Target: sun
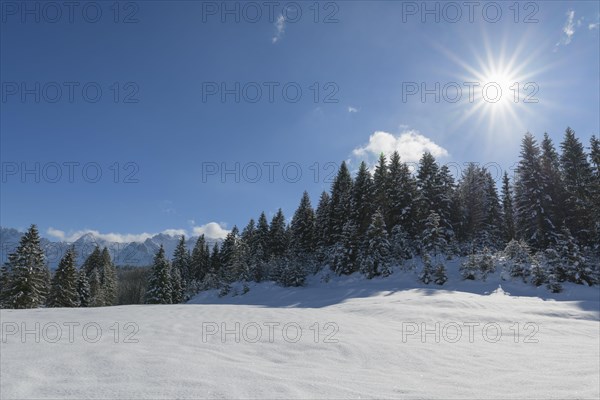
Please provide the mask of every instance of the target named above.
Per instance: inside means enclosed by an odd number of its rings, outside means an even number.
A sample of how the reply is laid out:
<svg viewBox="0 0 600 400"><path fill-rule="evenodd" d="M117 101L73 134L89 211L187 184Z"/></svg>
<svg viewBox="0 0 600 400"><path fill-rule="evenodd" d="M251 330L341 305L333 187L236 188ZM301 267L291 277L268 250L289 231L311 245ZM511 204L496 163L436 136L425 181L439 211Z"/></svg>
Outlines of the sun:
<svg viewBox="0 0 600 400"><path fill-rule="evenodd" d="M460 67L455 73L449 72L454 80L463 85L464 94L459 102L452 105L454 118L452 122L453 128L469 125L478 132L484 131L490 136L502 132L513 131L520 134L527 130L527 122L536 111L540 89L536 81L536 76L550 66L535 69L533 65L538 55L537 51L525 50L525 40L509 46L501 40L496 40L493 45L484 35L483 42L479 47L471 47L473 54L469 56L453 53L445 49L440 49L448 58Z"/></svg>

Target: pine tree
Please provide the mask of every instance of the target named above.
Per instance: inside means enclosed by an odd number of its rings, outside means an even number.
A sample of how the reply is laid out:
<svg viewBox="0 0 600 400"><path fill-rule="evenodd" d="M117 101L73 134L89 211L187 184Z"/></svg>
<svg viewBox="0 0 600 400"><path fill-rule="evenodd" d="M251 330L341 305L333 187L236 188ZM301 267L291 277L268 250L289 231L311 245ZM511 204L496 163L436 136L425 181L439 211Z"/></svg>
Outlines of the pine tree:
<svg viewBox="0 0 600 400"><path fill-rule="evenodd" d="M424 253L422 257L423 263L423 268L419 276L419 281L425 284L429 284L432 280L434 271L432 266L432 262L431 257L428 253Z"/></svg>
<svg viewBox="0 0 600 400"><path fill-rule="evenodd" d="M272 219L269 228L269 252L271 255L271 257L279 257L283 256L286 252L288 248L288 236L286 230L285 218L283 213L281 209L279 209Z"/></svg>
<svg viewBox="0 0 600 400"><path fill-rule="evenodd" d="M423 247L424 252L432 253L436 256L447 247L447 243L440 225L440 217L437 213L432 211L429 215L425 222L425 226L423 231L421 243Z"/></svg>
<svg viewBox="0 0 600 400"><path fill-rule="evenodd" d="M301 255L313 254L316 248L315 239L315 216L308 193L305 191L298 207L292 219L290 227L291 245L293 252L293 256L297 257Z"/></svg>
<svg viewBox="0 0 600 400"><path fill-rule="evenodd" d="M77 290L77 271L75 265L75 252L73 247L67 250L60 262L52 280L50 292L48 300L48 306L53 307L79 307L79 296Z"/></svg>
<svg viewBox="0 0 600 400"><path fill-rule="evenodd" d="M390 205L389 199L387 195L389 182L388 179L388 168L386 156L382 153L381 153L373 175L373 194L372 198L373 202L373 209L377 209L385 216L389 215Z"/></svg>
<svg viewBox="0 0 600 400"><path fill-rule="evenodd" d="M203 234L198 237L195 244L189 261L190 265L189 270L190 270L188 278L191 282L195 280L196 284L202 282L210 267L210 252L204 236Z"/></svg>
<svg viewBox="0 0 600 400"><path fill-rule="evenodd" d="M547 280L546 273L542 265L536 257L534 257L531 262L530 269L531 282L534 286L538 287L544 284Z"/></svg>
<svg viewBox="0 0 600 400"><path fill-rule="evenodd" d="M515 219L513 205L513 197L512 190L507 172L505 170L503 177L502 191L503 221L503 237L505 242L508 243L516 237L515 224Z"/></svg>
<svg viewBox="0 0 600 400"><path fill-rule="evenodd" d="M353 273L357 270L358 244L356 241L356 227L353 221L350 220L345 223L341 234L331 250L331 256L330 265L332 270L339 275L348 275Z"/></svg>
<svg viewBox="0 0 600 400"><path fill-rule="evenodd" d="M565 218L563 205L566 197L563 188L561 177L559 156L555 149L554 144L546 132L541 144L541 154L540 159L542 178L545 190L544 203L543 205L550 221L555 228L549 236L549 245L554 239L555 235L560 228Z"/></svg>
<svg viewBox="0 0 600 400"><path fill-rule="evenodd" d="M590 287L595 283L594 274L586 259L582 253L578 244L568 228L565 227L561 233L557 242L557 249L562 265L565 270L567 280L579 284L587 283Z"/></svg>
<svg viewBox="0 0 600 400"><path fill-rule="evenodd" d="M263 257L263 261L268 261L271 255L270 252L270 239L269 224L267 220L266 216L264 212L262 212L258 220L256 236L257 246L260 246L262 249Z"/></svg>
<svg viewBox="0 0 600 400"><path fill-rule="evenodd" d="M90 301L89 306L93 307L97 307L105 305L102 281L103 279L103 264L104 262L100 248L97 245L86 259L82 267L87 276L90 289Z"/></svg>
<svg viewBox="0 0 600 400"><path fill-rule="evenodd" d="M174 304L178 304L183 302L185 294L184 288L180 271L180 269L173 266L171 266L170 275L171 286L172 290L171 295L173 305Z"/></svg>
<svg viewBox="0 0 600 400"><path fill-rule="evenodd" d="M594 235L595 247L598 252L600 252L600 140L593 136L592 135L590 142L590 156L594 173L594 181L592 187L593 208L594 212Z"/></svg>
<svg viewBox="0 0 600 400"><path fill-rule="evenodd" d="M342 162L337 175L332 185L329 216L328 241L328 245L332 245L341 240L345 224L350 220L351 212L351 201L353 181L345 162Z"/></svg>
<svg viewBox="0 0 600 400"><path fill-rule="evenodd" d="M442 263L438 263L433 273L433 278L434 282L438 285L443 285L448 279L445 267Z"/></svg>
<svg viewBox="0 0 600 400"><path fill-rule="evenodd" d="M191 261L191 256L186 247L185 235L182 235L175 249L173 254L172 265L173 270L177 270L181 281L181 286L185 287L188 282L194 279L192 272ZM202 251L204 250L202 247Z"/></svg>
<svg viewBox="0 0 600 400"><path fill-rule="evenodd" d="M479 268L479 261L477 256L475 252L471 252L468 256L466 260L462 263L459 269L461 275L464 280L477 280L479 276L480 269Z"/></svg>
<svg viewBox="0 0 600 400"><path fill-rule="evenodd" d="M10 280L11 276L10 276L7 264L3 264L0 268L0 308L8 308L8 290L11 284Z"/></svg>
<svg viewBox="0 0 600 400"><path fill-rule="evenodd" d="M572 129L567 128L563 141L561 144L562 154L560 159L564 188L566 193L565 208L566 215L565 222L567 227L576 239L581 243L585 245L590 244L595 232L594 221L592 211L593 175L592 170L582 145Z"/></svg>
<svg viewBox="0 0 600 400"><path fill-rule="evenodd" d="M512 240L507 245L503 252L505 259L505 265L511 277L520 277L525 283L530 274L530 268L532 260L530 247L523 241Z"/></svg>
<svg viewBox="0 0 600 400"><path fill-rule="evenodd" d="M515 210L519 237L523 239L531 246L536 249L545 248L552 240L555 229L544 205L546 201L546 190L540 160L540 150L533 136L528 133L523 137L519 164L517 170L517 179L515 185Z"/></svg>
<svg viewBox="0 0 600 400"><path fill-rule="evenodd" d="M116 304L118 291L118 284L116 270L108 250L105 246L101 254L102 261L101 278L103 301L103 305L109 306Z"/></svg>
<svg viewBox="0 0 600 400"><path fill-rule="evenodd" d="M77 281L77 285L78 303L80 307L89 307L91 304L91 298L90 287L87 276L84 269L80 269L78 273Z"/></svg>
<svg viewBox="0 0 600 400"><path fill-rule="evenodd" d="M396 227L400 226L405 233L411 237L416 234L416 213L417 209L414 205L417 197L416 189L416 183L407 165L401 162L399 154L395 151L390 158L388 180L386 187L386 195L389 200L389 214L386 222L389 232L393 232Z"/></svg>
<svg viewBox="0 0 600 400"><path fill-rule="evenodd" d="M371 224L367 232L368 244L368 249L361 259L361 272L369 279L379 275L388 276L391 274L390 263L390 246L384 219L381 210L377 210L373 215Z"/></svg>
<svg viewBox="0 0 600 400"><path fill-rule="evenodd" d="M221 261L220 250L218 243L214 243L210 257L209 264L209 268L202 282L202 287L205 289L215 289L219 287L221 283L220 282Z"/></svg>
<svg viewBox="0 0 600 400"><path fill-rule="evenodd" d="M235 261L237 248L239 240L238 229L235 225L230 232L229 232L224 240L220 249L220 262L219 279L222 284L229 284L235 281L237 271L234 270Z"/></svg>
<svg viewBox="0 0 600 400"><path fill-rule="evenodd" d="M398 224L393 228L390 240L390 244L391 258L395 263L401 264L403 260L407 260L413 257L411 242L409 238L408 233L404 230L402 225Z"/></svg>
<svg viewBox="0 0 600 400"><path fill-rule="evenodd" d="M148 283L146 295L146 304L172 304L172 291L170 271L171 268L168 261L165 256L165 252L162 244L155 256Z"/></svg>
<svg viewBox="0 0 600 400"><path fill-rule="evenodd" d="M319 203L315 215L315 232L316 254L317 260L319 263L323 263L329 259L328 248L329 250L329 245L330 207L330 197L327 192L323 191L320 197Z"/></svg>
<svg viewBox="0 0 600 400"><path fill-rule="evenodd" d="M356 228L357 239L360 240L364 238L371 222L373 211L373 192L374 188L372 178L365 162L361 162L352 190L352 203L351 208L353 221L357 229Z"/></svg>
<svg viewBox="0 0 600 400"><path fill-rule="evenodd" d="M9 255L6 269L9 276L7 280L9 285L4 295L6 307L19 309L26 308L35 308L45 304L49 284L48 279L48 269L46 265L43 251L40 245L40 238L36 225L31 225L28 231L22 236L19 244L15 252Z"/></svg>

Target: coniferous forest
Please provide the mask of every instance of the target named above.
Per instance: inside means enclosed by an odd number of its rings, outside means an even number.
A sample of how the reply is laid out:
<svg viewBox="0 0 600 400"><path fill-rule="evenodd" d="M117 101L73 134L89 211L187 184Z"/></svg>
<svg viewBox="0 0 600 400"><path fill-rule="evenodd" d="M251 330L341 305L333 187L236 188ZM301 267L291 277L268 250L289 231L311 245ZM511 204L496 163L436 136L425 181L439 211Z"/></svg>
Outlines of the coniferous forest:
<svg viewBox="0 0 600 400"><path fill-rule="evenodd" d="M380 157L373 173L363 161L354 177L343 162L329 192L323 192L314 207L306 191L289 223L280 209L269 222L263 211L256 220L251 219L241 231L234 226L223 241L210 248L203 235L199 237L193 249L187 249L183 236L170 261L161 247L146 275L144 286L134 285L141 301L154 304L182 303L202 290L217 289L222 296L229 294L234 282L242 282L242 294L250 290L249 283L271 280L283 286L303 286L308 275L327 269L336 275L362 274L368 279L387 276L408 260L419 258L423 264L417 278L424 284L444 285L448 278L444 260L461 257L460 274L464 280L481 280L500 267L514 278L535 286L545 286L550 292L561 292L564 281L591 286L600 282L600 140L593 135L587 148L568 127L562 141L557 147L546 133L540 141L530 134L523 136L516 172L510 177L505 171L499 186L489 171L476 164L469 164L460 177L455 177L429 153L424 153L415 172L395 154ZM116 268L107 249L96 248L81 266L76 266L74 249L67 251L52 275L47 265L36 226L32 225L0 271L0 303L3 308L67 307L96 307L116 304L120 284Z"/></svg>

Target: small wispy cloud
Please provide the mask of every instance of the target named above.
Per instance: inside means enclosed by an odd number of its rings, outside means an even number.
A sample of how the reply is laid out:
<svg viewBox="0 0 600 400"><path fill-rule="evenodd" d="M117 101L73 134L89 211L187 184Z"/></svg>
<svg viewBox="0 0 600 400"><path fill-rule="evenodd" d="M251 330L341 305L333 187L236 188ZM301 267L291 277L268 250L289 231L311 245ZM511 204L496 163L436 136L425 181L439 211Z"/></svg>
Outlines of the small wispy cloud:
<svg viewBox="0 0 600 400"><path fill-rule="evenodd" d="M566 46L570 44L575 33L575 10L570 10L566 13L567 19L563 27L561 37L559 41L555 45L555 52L559 46L562 45ZM578 22L578 25L581 25L581 18Z"/></svg>
<svg viewBox="0 0 600 400"><path fill-rule="evenodd" d="M282 39L283 35L285 32L285 19L283 15L279 15L275 23L276 32L274 36L272 38L272 43L274 44L278 42Z"/></svg>
<svg viewBox="0 0 600 400"><path fill-rule="evenodd" d="M598 22L594 23L590 23L588 26L588 29L591 30L595 29L599 29L600 25L600 23Z"/></svg>
<svg viewBox="0 0 600 400"><path fill-rule="evenodd" d="M356 107L350 106L349 105L347 109L349 113L358 113L359 110Z"/></svg>

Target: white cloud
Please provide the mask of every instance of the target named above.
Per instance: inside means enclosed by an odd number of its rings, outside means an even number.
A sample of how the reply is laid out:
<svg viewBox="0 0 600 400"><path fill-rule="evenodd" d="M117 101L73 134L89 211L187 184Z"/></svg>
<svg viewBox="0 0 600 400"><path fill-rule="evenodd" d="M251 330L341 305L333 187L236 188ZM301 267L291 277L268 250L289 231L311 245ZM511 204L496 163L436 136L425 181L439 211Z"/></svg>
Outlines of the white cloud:
<svg viewBox="0 0 600 400"><path fill-rule="evenodd" d="M574 21L575 15L575 10L570 10L566 13L567 19L562 30L562 35L560 41L555 44L555 51L559 45L569 45L575 32L575 25ZM578 22L579 26L581 23L581 18Z"/></svg>
<svg viewBox="0 0 600 400"><path fill-rule="evenodd" d="M272 43L274 44L280 41L282 37L285 32L285 19L283 15L279 15L275 23L276 32L274 36L272 38Z"/></svg>
<svg viewBox="0 0 600 400"><path fill-rule="evenodd" d="M204 234L206 238L211 239L222 239L230 232L220 224L215 222L210 222L204 225L198 226L193 228L193 234L198 236Z"/></svg>
<svg viewBox="0 0 600 400"><path fill-rule="evenodd" d="M357 148L353 150L353 155L357 157L368 158L370 161L376 159L382 153L388 156L396 150L404 162L418 162L424 152L429 152L436 158L448 155L448 151L431 140L416 130L405 130L398 135L394 135L390 133L379 131L374 132L369 138L369 142L365 146Z"/></svg>
<svg viewBox="0 0 600 400"><path fill-rule="evenodd" d="M86 234L90 234L99 239L118 243L141 242L158 234L158 233L123 234L121 233L102 233L96 230L87 229L75 231L68 234L61 230L49 227L46 232L49 236L60 241L73 242ZM204 234L209 239L223 239L229 231L224 228L223 225L215 222L211 222L201 226L193 226L191 234L185 229L168 229L164 230L160 233L172 236L179 236L183 235L188 236Z"/></svg>
<svg viewBox="0 0 600 400"><path fill-rule="evenodd" d="M348 108L348 112L351 113L357 113L359 110L356 108L352 106L349 106Z"/></svg>
<svg viewBox="0 0 600 400"><path fill-rule="evenodd" d="M596 22L597 23L591 23L588 25L588 29L591 30L595 29L599 29L600 25L600 23Z"/></svg>

